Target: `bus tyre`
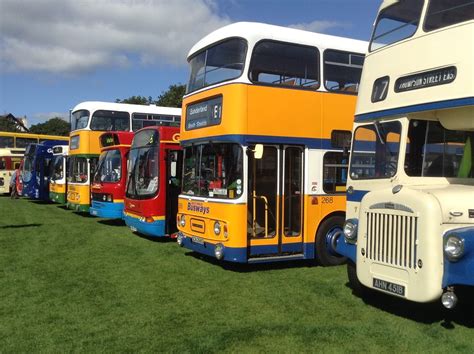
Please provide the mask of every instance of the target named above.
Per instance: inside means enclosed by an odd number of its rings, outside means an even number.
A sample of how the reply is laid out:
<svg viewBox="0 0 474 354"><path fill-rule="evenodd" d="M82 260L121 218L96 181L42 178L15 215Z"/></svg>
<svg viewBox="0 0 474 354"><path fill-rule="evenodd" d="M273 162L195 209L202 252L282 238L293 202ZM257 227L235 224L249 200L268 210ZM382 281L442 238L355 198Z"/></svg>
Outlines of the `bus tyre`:
<svg viewBox="0 0 474 354"><path fill-rule="evenodd" d="M315 249L316 252L315 256L319 265L324 266L331 266L340 265L346 262L346 257L341 256L335 253L331 246L331 237L337 232L342 231L343 226L345 219L341 216L335 216L329 218L322 222L317 232L316 236Z"/></svg>
<svg viewBox="0 0 474 354"><path fill-rule="evenodd" d="M354 262L350 260L348 260L347 265L347 273L349 282L349 286L350 286L354 294L360 297L364 297L365 296L368 289L360 282L357 276L357 271L356 266Z"/></svg>

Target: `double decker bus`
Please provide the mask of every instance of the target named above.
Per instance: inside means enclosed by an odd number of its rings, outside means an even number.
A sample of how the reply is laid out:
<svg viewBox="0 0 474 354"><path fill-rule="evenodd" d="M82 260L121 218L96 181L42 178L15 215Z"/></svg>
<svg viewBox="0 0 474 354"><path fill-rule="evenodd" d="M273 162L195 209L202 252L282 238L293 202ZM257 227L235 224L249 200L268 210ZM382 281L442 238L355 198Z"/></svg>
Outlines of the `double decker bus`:
<svg viewBox="0 0 474 354"><path fill-rule="evenodd" d="M125 189L127 174L127 159L134 134L131 132L109 132L101 135L100 139L101 153L96 171L93 178L91 190L92 192L92 206L89 213L94 216L117 219L123 216Z"/></svg>
<svg viewBox="0 0 474 354"><path fill-rule="evenodd" d="M202 39L192 48L188 56L191 72L183 105L183 122L181 126L181 141L184 151L184 166L182 192L179 198L178 225L178 243L191 250L227 261L245 263L317 258L320 264L329 265L342 263L344 259L328 251L327 240L331 234L342 229L345 209L345 184L349 142L357 93L367 42L258 23L240 22L218 29Z"/></svg>
<svg viewBox="0 0 474 354"><path fill-rule="evenodd" d="M53 147L57 145L68 145L67 141L52 140L48 141L44 141L40 144L29 144L26 148L21 174L22 184L23 182L22 195L31 199L39 199L45 201L49 201L49 186L51 167L51 163L53 159Z"/></svg>
<svg viewBox="0 0 474 354"><path fill-rule="evenodd" d="M57 203L64 204L66 203L66 194L67 186L66 181L67 161L69 149L69 146L57 145L52 148L53 152L53 159L50 165L50 173L49 196L50 200Z"/></svg>
<svg viewBox="0 0 474 354"><path fill-rule="evenodd" d="M131 230L147 236L156 237L173 236L176 232L176 217L182 165L182 153L179 143L179 127L175 124L167 126L147 127L135 133L129 154L128 163L128 173L125 198L124 220Z"/></svg>
<svg viewBox="0 0 474 354"><path fill-rule="evenodd" d="M348 257L348 276L351 286L362 295L370 288L409 300L422 303L440 299L445 307L454 308L459 293L474 286L474 84L474 0L387 0L382 3L377 17L364 67L356 111L348 181L346 221L343 236L335 240L337 251Z"/></svg>
<svg viewBox="0 0 474 354"><path fill-rule="evenodd" d="M91 200L90 195L91 180L99 158L100 153L99 136L106 131L135 131L144 127L156 125L160 122L180 122L180 109L150 105L139 105L91 101L79 103L71 112L71 129L70 138L68 174L67 206L74 210L82 212L89 212Z"/></svg>
<svg viewBox="0 0 474 354"><path fill-rule="evenodd" d="M24 155L26 146L33 143L39 144L43 141L54 140L62 140L67 141L69 137L49 135L12 132L6 132L0 131L0 194L9 193L10 179L14 170L20 168L20 163Z"/></svg>

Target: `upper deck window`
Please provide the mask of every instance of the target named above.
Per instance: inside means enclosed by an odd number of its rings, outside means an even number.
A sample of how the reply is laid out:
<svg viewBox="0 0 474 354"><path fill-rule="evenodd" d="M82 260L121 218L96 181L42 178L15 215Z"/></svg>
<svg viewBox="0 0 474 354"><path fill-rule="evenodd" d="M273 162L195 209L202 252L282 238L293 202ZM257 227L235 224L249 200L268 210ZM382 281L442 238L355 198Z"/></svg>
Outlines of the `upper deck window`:
<svg viewBox="0 0 474 354"><path fill-rule="evenodd" d="M190 78L187 87L187 93L218 83L238 78L242 74L244 67L247 48L247 43L244 39L238 38L234 38L221 42L198 53L189 60L191 71Z"/></svg>
<svg viewBox="0 0 474 354"><path fill-rule="evenodd" d="M71 131L75 131L74 130L86 128L89 120L90 114L91 113L87 110L79 110L72 113L71 122Z"/></svg>
<svg viewBox="0 0 474 354"><path fill-rule="evenodd" d="M357 94L361 76L362 68L364 60L364 55L356 53L352 53L333 50L326 50L324 53L324 83L327 90L333 92L340 92L353 94Z"/></svg>
<svg viewBox="0 0 474 354"><path fill-rule="evenodd" d="M424 1L422 0L400 0L400 1L382 10L378 16L370 45L370 51L372 51L397 42L410 37L416 32L420 19Z"/></svg>
<svg viewBox="0 0 474 354"><path fill-rule="evenodd" d="M319 88L320 83L318 61L319 63L319 53L317 48L308 46L267 40L263 40L256 44L252 56L249 72L249 77L252 82L295 87L301 87L315 89Z"/></svg>
<svg viewBox="0 0 474 354"><path fill-rule="evenodd" d="M474 19L474 0L430 0L424 24L424 31L430 31L456 24Z"/></svg>
<svg viewBox="0 0 474 354"><path fill-rule="evenodd" d="M152 126L158 126L162 125L171 126L179 126L180 122L180 116L167 115L163 115L143 113L132 113L132 131L136 131L145 127Z"/></svg>
<svg viewBox="0 0 474 354"><path fill-rule="evenodd" d="M105 110L98 110L94 112L92 117L90 126L91 130L100 131L130 131L130 116L128 112L113 111Z"/></svg>
<svg viewBox="0 0 474 354"><path fill-rule="evenodd" d="M34 138L18 138L17 136L15 144L16 149L17 148L25 148L30 144L38 143L38 139Z"/></svg>

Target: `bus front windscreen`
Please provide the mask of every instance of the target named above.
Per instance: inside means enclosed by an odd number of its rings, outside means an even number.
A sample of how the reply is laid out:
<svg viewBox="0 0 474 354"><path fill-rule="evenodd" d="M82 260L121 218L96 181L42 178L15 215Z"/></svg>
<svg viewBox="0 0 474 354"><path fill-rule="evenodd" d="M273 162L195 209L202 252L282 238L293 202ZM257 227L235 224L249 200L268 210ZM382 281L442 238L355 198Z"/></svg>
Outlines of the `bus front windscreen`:
<svg viewBox="0 0 474 354"><path fill-rule="evenodd" d="M54 157L52 162L50 166L50 176L52 181L55 181L62 180L64 176L64 156L60 155L58 155Z"/></svg>
<svg viewBox="0 0 474 354"><path fill-rule="evenodd" d="M137 148L133 148L130 150L128 163L129 171L126 193L127 197L134 199L145 199L150 198L156 195L158 191L159 181L159 150L158 145L151 145Z"/></svg>
<svg viewBox="0 0 474 354"><path fill-rule="evenodd" d="M73 131L79 129L83 129L87 127L90 115L89 111L85 110L79 110L74 112L73 111L71 118L71 131Z"/></svg>
<svg viewBox="0 0 474 354"><path fill-rule="evenodd" d="M34 169L34 154L27 154L29 155L25 155L24 160L23 169L21 173L22 180L24 183L28 183L31 179L32 177L32 173Z"/></svg>
<svg viewBox="0 0 474 354"><path fill-rule="evenodd" d="M400 0L382 10L378 15L370 44L370 51L375 50L413 36L417 29L420 21L424 2L424 0Z"/></svg>
<svg viewBox="0 0 474 354"><path fill-rule="evenodd" d="M247 49L247 43L244 39L238 38L234 38L221 42L198 53L189 60L191 71L190 77L187 88L187 93L218 83L234 79L240 77L243 71Z"/></svg>
<svg viewBox="0 0 474 354"><path fill-rule="evenodd" d="M232 143L208 143L206 144L194 145L185 148L184 174L183 177L183 194L192 196L231 199L239 198L243 192L243 150L240 145Z"/></svg>
<svg viewBox="0 0 474 354"><path fill-rule="evenodd" d="M115 111L105 110L96 110L92 116L91 122L90 126L91 130L100 131L130 131L130 116L128 112Z"/></svg>
<svg viewBox="0 0 474 354"><path fill-rule="evenodd" d="M353 180L392 178L397 173L397 169L399 156L401 131L401 124L397 120L390 122L373 122L375 123L360 126L355 130L354 135L350 167L350 175Z"/></svg>
<svg viewBox="0 0 474 354"><path fill-rule="evenodd" d="M121 177L121 166L122 162L121 155L120 151L117 149L104 151L100 156L97 169L94 175L93 182L98 183L104 182L109 183L115 183L120 181Z"/></svg>
<svg viewBox="0 0 474 354"><path fill-rule="evenodd" d="M88 182L88 161L86 157L72 156L69 158L68 169L68 174L67 181L73 183L79 183L84 184Z"/></svg>

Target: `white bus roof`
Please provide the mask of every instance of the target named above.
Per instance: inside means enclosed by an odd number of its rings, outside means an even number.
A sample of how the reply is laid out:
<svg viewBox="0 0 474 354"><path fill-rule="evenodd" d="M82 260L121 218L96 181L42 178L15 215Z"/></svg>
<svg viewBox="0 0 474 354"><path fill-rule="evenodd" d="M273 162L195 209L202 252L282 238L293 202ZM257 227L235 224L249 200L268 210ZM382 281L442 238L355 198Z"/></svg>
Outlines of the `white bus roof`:
<svg viewBox="0 0 474 354"><path fill-rule="evenodd" d="M191 48L188 55L188 60L196 53L216 42L233 37L238 37L246 39L249 43L249 50L257 42L264 39L268 39L293 43L297 43L305 45L314 46L322 50L329 48L339 50L361 53L366 54L369 42L364 41L312 32L303 30L261 23L249 22L237 22L218 29L204 37Z"/></svg>
<svg viewBox="0 0 474 354"><path fill-rule="evenodd" d="M117 103L97 101L86 101L80 103L73 108L72 112L79 110L87 110L91 111L102 110L125 111L130 113L135 112L140 113L157 114L181 116L181 108L166 107L153 105L144 105L121 103Z"/></svg>

